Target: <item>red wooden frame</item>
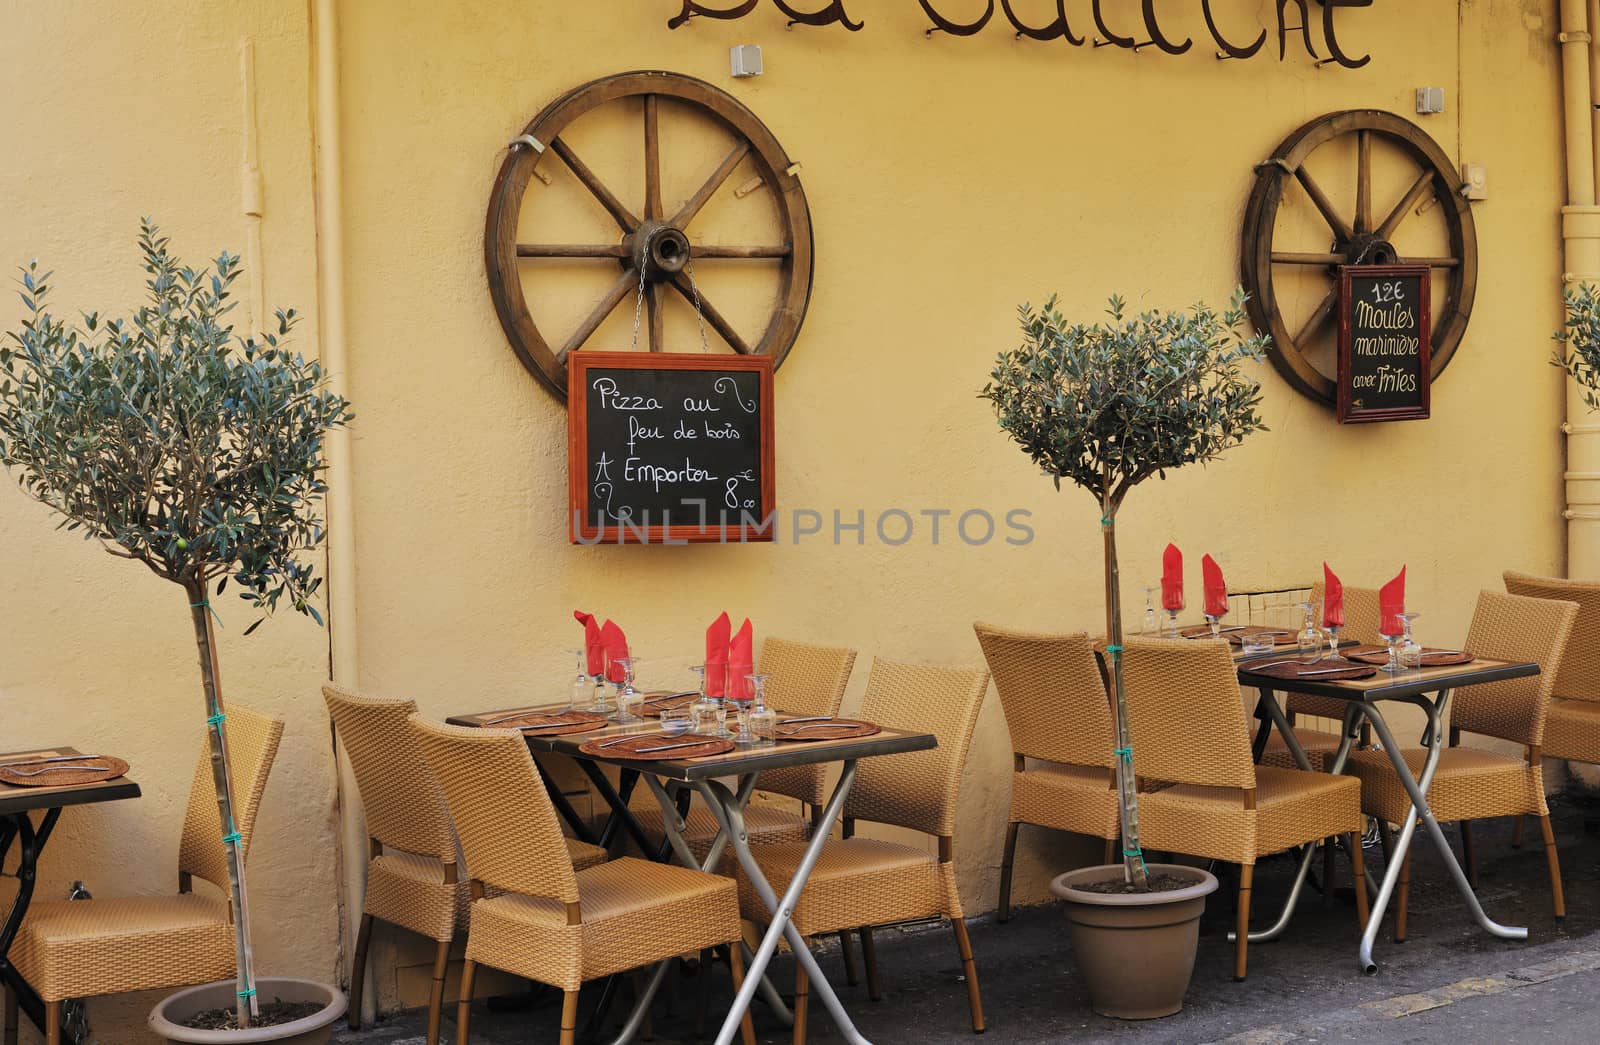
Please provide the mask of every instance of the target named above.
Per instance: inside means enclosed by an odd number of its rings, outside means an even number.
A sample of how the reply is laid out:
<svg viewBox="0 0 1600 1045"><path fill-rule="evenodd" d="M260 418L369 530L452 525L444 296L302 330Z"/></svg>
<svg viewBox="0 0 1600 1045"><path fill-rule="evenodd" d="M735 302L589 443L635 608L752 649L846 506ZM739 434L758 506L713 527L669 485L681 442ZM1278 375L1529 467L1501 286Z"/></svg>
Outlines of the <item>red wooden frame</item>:
<svg viewBox="0 0 1600 1045"><path fill-rule="evenodd" d="M1337 419L1340 424L1423 419L1430 417L1432 372L1431 367L1431 275L1427 265L1379 265L1339 266L1336 401ZM1355 404L1350 382L1352 377L1351 341L1352 279L1363 278L1419 278L1418 325L1419 340L1418 361L1420 403L1417 407L1364 408Z"/></svg>
<svg viewBox="0 0 1600 1045"><path fill-rule="evenodd" d="M642 353L633 351L611 352L588 350L572 353L567 362L569 513L570 541L581 544L652 544L772 542L775 536L774 358L764 355ZM675 370L742 371L758 374L759 460L761 502L757 524L659 525L594 525L589 522L587 398L586 389L589 373L598 370Z"/></svg>

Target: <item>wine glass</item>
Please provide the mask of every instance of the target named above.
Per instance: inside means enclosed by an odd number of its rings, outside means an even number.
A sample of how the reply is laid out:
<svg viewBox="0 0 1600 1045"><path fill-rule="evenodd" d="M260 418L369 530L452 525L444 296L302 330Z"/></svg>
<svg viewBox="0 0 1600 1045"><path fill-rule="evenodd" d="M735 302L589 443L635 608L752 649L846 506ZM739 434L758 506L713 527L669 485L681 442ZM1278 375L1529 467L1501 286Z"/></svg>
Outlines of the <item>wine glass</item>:
<svg viewBox="0 0 1600 1045"><path fill-rule="evenodd" d="M1384 665L1383 670L1391 674L1399 674L1402 670L1399 658L1399 651L1400 645L1404 638L1404 621L1392 631L1380 630L1380 636L1387 644L1389 657L1388 662ZM1398 619L1398 615L1392 618L1385 616L1386 623L1381 627L1392 627L1388 622Z"/></svg>
<svg viewBox="0 0 1600 1045"><path fill-rule="evenodd" d="M1330 659L1342 659L1339 651L1340 645L1339 633L1342 629L1343 625L1327 625L1325 630L1328 632L1329 654Z"/></svg>
<svg viewBox="0 0 1600 1045"><path fill-rule="evenodd" d="M1209 612L1205 614L1205 620L1210 629L1213 640L1220 639L1221 635L1220 620L1227 614L1225 609L1223 613L1213 614Z"/></svg>
<svg viewBox="0 0 1600 1045"><path fill-rule="evenodd" d="M643 696L634 686L637 658L630 656L612 662L622 668L623 678L616 683L616 697L617 713L612 720L619 724L634 724L644 720L636 713L642 708Z"/></svg>
<svg viewBox="0 0 1600 1045"><path fill-rule="evenodd" d="M592 700L587 710L595 713L608 715L613 709L607 693L606 686L609 674L610 655L602 655L602 671L593 676L593 685Z"/></svg>
<svg viewBox="0 0 1600 1045"><path fill-rule="evenodd" d="M1296 637L1297 645L1301 662L1308 664L1314 663L1321 659L1321 635L1314 622L1316 604L1310 601L1305 601L1298 604L1303 612L1303 625Z"/></svg>
<svg viewBox="0 0 1600 1045"><path fill-rule="evenodd" d="M748 711L741 715L741 736L747 726L754 737L757 746L769 746L775 743L775 731L778 720L777 712L766 705L764 687L770 675L757 673L747 676L753 690L753 697Z"/></svg>
<svg viewBox="0 0 1600 1045"><path fill-rule="evenodd" d="M1145 596L1145 602L1142 633L1146 635L1155 635L1159 633L1160 623L1154 605L1153 596L1160 586L1146 586L1144 590Z"/></svg>
<svg viewBox="0 0 1600 1045"><path fill-rule="evenodd" d="M569 705L572 710L584 710L592 703L594 684L586 669L586 651L581 648L572 651L576 658L576 675L571 685L571 695Z"/></svg>
<svg viewBox="0 0 1600 1045"><path fill-rule="evenodd" d="M1168 619L1167 626L1163 633L1163 637L1176 638L1180 637L1178 622L1178 615L1186 606L1181 592L1177 594L1176 605L1167 607Z"/></svg>
<svg viewBox="0 0 1600 1045"><path fill-rule="evenodd" d="M1420 669L1422 660L1423 648L1414 640L1412 622L1421 614L1408 612L1399 615L1403 626L1403 632L1398 656L1401 667L1407 669Z"/></svg>

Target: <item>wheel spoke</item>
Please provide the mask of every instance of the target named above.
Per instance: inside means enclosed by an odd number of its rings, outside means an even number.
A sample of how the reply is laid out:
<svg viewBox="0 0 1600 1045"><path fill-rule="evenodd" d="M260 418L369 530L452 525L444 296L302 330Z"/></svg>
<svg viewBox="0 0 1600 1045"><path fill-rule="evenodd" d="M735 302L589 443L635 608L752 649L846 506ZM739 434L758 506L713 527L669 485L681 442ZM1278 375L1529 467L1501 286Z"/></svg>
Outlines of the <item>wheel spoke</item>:
<svg viewBox="0 0 1600 1045"><path fill-rule="evenodd" d="M792 246L788 244L753 246L734 246L693 244L690 250L690 258L695 259L703 258L718 259L773 259L789 257L792 253Z"/></svg>
<svg viewBox="0 0 1600 1045"><path fill-rule="evenodd" d="M1358 173L1355 229L1356 233L1365 233L1371 230L1371 146L1370 133L1364 129L1358 131Z"/></svg>
<svg viewBox="0 0 1600 1045"><path fill-rule="evenodd" d="M551 148L557 153L572 172L596 198L624 232L633 232L640 223L639 219L611 192L597 176L559 136L551 142Z"/></svg>
<svg viewBox="0 0 1600 1045"><path fill-rule="evenodd" d="M564 365L567 356L581 347L621 301L627 297L630 290L638 286L638 275L630 269L622 274L607 292L599 304L583 321L557 353L557 363Z"/></svg>
<svg viewBox="0 0 1600 1045"><path fill-rule="evenodd" d="M1339 289L1336 284L1327 294L1294 338L1294 342L1301 352L1305 351L1306 342L1320 332L1321 329L1332 316L1339 296Z"/></svg>
<svg viewBox="0 0 1600 1045"><path fill-rule="evenodd" d="M1271 262L1281 264L1310 265L1317 266L1340 265L1346 263L1344 255L1332 253L1321 253L1275 251L1271 252Z"/></svg>
<svg viewBox="0 0 1600 1045"><path fill-rule="evenodd" d="M660 352L664 350L664 322L665 300L660 294L660 288L653 283L646 287L646 303L648 311L648 348L650 352Z"/></svg>
<svg viewBox="0 0 1600 1045"><path fill-rule="evenodd" d="M1390 213L1376 231L1378 238L1386 240L1391 239L1396 229L1416 204L1433 179L1433 172L1425 169L1418 177L1402 199Z"/></svg>
<svg viewBox="0 0 1600 1045"><path fill-rule="evenodd" d="M682 207L669 223L680 229L685 229L692 220L727 179L750 150L749 142L741 140L731 150L707 180Z"/></svg>
<svg viewBox="0 0 1600 1045"><path fill-rule="evenodd" d="M1341 242L1348 242L1353 236L1352 230L1338 214L1327 196L1302 164L1294 173L1325 220Z"/></svg>
<svg viewBox="0 0 1600 1045"><path fill-rule="evenodd" d="M1434 268L1455 268L1461 265L1460 259L1452 257L1410 257L1399 260L1399 264L1422 265Z"/></svg>
<svg viewBox="0 0 1600 1045"><path fill-rule="evenodd" d="M628 256L627 248L621 244L516 244L516 256L523 258L588 258L609 259L622 258Z"/></svg>
<svg viewBox="0 0 1600 1045"><path fill-rule="evenodd" d="M737 353L747 355L751 353L751 348L705 295L702 291L698 296L698 307L705 320ZM671 284L691 306L695 306L697 293L684 274L680 272L674 275Z"/></svg>
<svg viewBox="0 0 1600 1045"><path fill-rule="evenodd" d="M645 169L646 180L645 213L646 218L660 219L663 213L661 194L661 177L657 96L645 95L644 103Z"/></svg>

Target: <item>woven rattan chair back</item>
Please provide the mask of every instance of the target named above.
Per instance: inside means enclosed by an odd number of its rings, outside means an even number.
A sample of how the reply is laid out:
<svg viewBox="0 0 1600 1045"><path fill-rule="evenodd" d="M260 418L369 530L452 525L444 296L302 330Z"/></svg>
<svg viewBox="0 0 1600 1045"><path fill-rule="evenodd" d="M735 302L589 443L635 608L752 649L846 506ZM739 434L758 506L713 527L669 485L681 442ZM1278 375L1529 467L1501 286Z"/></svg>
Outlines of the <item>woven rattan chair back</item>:
<svg viewBox="0 0 1600 1045"><path fill-rule="evenodd" d="M1505 588L1511 594L1577 603L1578 611L1552 689L1552 695L1557 698L1600 702L1600 583L1540 577L1508 570L1504 575Z"/></svg>
<svg viewBox="0 0 1600 1045"><path fill-rule="evenodd" d="M1255 775L1250 739L1231 649L1222 641L1130 637L1125 639L1124 679L1135 772L1142 778L1160 782L1234 788L1255 788Z"/></svg>
<svg viewBox="0 0 1600 1045"><path fill-rule="evenodd" d="M579 899L574 868L557 817L523 737L515 731L460 727L433 722L415 713L408 720L431 772L442 789L472 879L498 889L575 904Z"/></svg>
<svg viewBox="0 0 1600 1045"><path fill-rule="evenodd" d="M367 834L385 846L454 863L456 859L456 842L442 792L427 764L406 719L417 710L414 702L407 699L383 699L360 696L332 685L325 685L322 691L340 743L350 761L363 803Z"/></svg>
<svg viewBox="0 0 1600 1045"><path fill-rule="evenodd" d="M995 684L1010 734L1012 747L1017 755L1060 763L1109 768L1114 765L1114 731L1111 711L1094 648L1087 634L1045 634L1005 629L981 622L973 625Z"/></svg>
<svg viewBox="0 0 1600 1045"><path fill-rule="evenodd" d="M224 730L228 752L233 794L233 817L242 852L247 859L260 802L283 734L284 724L238 702L227 703ZM224 891L229 888L226 853L218 813L218 805L208 737L202 748L190 790L180 842L178 867L180 872L209 882Z"/></svg>
<svg viewBox="0 0 1600 1045"><path fill-rule="evenodd" d="M938 741L935 749L863 759L845 809L846 817L901 826L944 838L953 835L960 781L976 720L990 680L985 669L910 664L879 659L873 663L861 712L862 718L893 729L934 734Z"/></svg>
<svg viewBox="0 0 1600 1045"><path fill-rule="evenodd" d="M763 644L757 671L768 676L765 691L772 707L797 715L837 715L856 659L856 650L815 645L770 636ZM818 807L825 803L827 795L825 767L818 765L771 770L761 775L759 783L761 790L785 795Z"/></svg>
<svg viewBox="0 0 1600 1045"><path fill-rule="evenodd" d="M1370 644L1382 643L1378 630L1381 616L1379 608L1378 590L1373 588L1345 587L1344 592L1345 623L1340 634L1341 641L1354 641ZM1333 698L1291 693L1285 696L1285 706L1291 713L1312 715L1341 721L1348 706L1347 702ZM1316 581L1311 590L1310 601L1320 606L1323 600L1325 588L1323 581ZM1316 619L1320 622L1320 612Z"/></svg>
<svg viewBox="0 0 1600 1045"><path fill-rule="evenodd" d="M1540 675L1464 687L1455 691L1450 718L1451 728L1500 738L1524 745L1542 746L1545 720L1551 693L1578 609L1575 603L1485 591L1479 597L1464 648L1479 656L1500 660L1538 662Z"/></svg>

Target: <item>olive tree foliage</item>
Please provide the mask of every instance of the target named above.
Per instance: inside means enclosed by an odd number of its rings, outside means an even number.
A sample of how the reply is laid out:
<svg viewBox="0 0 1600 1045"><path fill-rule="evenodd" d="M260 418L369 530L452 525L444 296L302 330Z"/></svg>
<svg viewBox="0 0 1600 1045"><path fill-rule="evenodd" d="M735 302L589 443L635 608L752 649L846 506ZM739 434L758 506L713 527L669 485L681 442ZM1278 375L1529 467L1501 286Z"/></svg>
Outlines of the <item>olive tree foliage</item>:
<svg viewBox="0 0 1600 1045"><path fill-rule="evenodd" d="M1225 312L1200 304L1181 312L1148 311L1129 316L1123 298L1110 298L1106 322L1072 323L1058 311L1054 296L1039 310L1025 303L1019 310L1022 344L1000 355L980 395L994 406L999 425L1060 489L1063 479L1090 492L1099 504L1104 551L1108 648L1112 666L1125 875L1136 889L1147 888L1146 871L1138 839L1137 803L1123 683L1120 587L1115 540L1115 517L1127 494L1139 483L1185 465L1207 463L1264 426L1260 416L1261 386L1245 371L1245 364L1261 360L1270 338L1246 333L1245 293L1237 289Z"/></svg>
<svg viewBox="0 0 1600 1045"><path fill-rule="evenodd" d="M1600 411L1600 293L1593 284L1584 284L1577 288L1564 290L1565 313L1564 328L1553 335L1558 344L1552 363L1563 369L1581 386L1584 401L1591 411Z"/></svg>
<svg viewBox="0 0 1600 1045"><path fill-rule="evenodd" d="M231 576L246 602L269 612L282 602L321 621L311 600L322 580L299 554L321 541L326 433L352 419L347 401L328 390L321 365L283 347L297 320L294 310L277 311L276 330L240 337L227 322L231 287L240 274L238 258L223 251L210 268L188 268L170 253L169 241L147 220L141 224L139 247L148 276L148 301L128 318L104 319L94 312L81 314L81 325L47 310L50 276L33 261L21 274L24 319L0 341L0 459L29 495L61 513L63 527L100 541L111 554L140 561L161 577L190 587L217 580L219 592Z"/></svg>
<svg viewBox="0 0 1600 1045"><path fill-rule="evenodd" d="M234 582L242 599L263 613L245 632L252 630L282 602L322 623L312 601L322 581L302 554L321 542L326 433L352 420L348 401L328 390L321 365L283 347L296 321L294 310L278 311L275 331L239 336L228 323L230 288L240 274L238 258L223 251L207 269L183 266L153 223L143 221L138 242L147 278L147 302L126 318L104 320L94 311L66 320L48 310L51 275L32 263L21 271L21 325L0 338L0 460L27 494L61 514L61 525L183 587L197 644L219 827L226 853L235 937L240 1026L247 1026L258 1010L239 834L233 813L223 702L209 593Z"/></svg>

